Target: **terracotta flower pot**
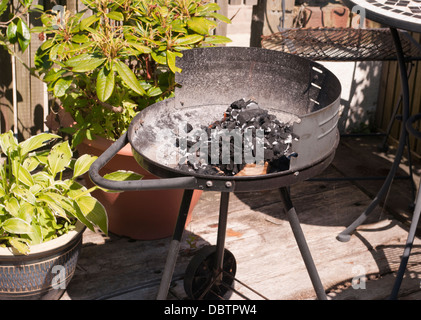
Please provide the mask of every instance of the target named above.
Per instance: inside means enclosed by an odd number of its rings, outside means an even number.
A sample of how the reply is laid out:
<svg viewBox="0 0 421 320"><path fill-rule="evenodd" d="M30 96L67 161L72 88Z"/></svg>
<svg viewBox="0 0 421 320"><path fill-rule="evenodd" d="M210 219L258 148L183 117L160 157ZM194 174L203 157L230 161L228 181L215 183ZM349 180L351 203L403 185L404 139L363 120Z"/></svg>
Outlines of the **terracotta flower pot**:
<svg viewBox="0 0 421 320"><path fill-rule="evenodd" d="M171 190L131 191L127 191L119 193L108 193L101 190L97 190L92 193L105 207L107 211L109 222L109 229L112 233L140 240L150 240L166 238L173 234L184 190L180 189L173 189ZM144 169L137 163L132 154L130 144L128 144L115 156L110 161L99 173L103 175L118 170L129 170L143 175L145 179L159 179ZM79 154L88 154L99 156L110 146L112 142L103 138L99 137L90 141L86 140L78 146ZM203 192L195 189L187 221L187 225L191 220L191 216L193 209ZM88 187L93 186L92 182L86 174L86 183Z"/></svg>
<svg viewBox="0 0 421 320"><path fill-rule="evenodd" d="M14 253L11 248L0 248L0 299L3 300L33 300L37 299L48 300L56 300L61 297L74 274L81 248L83 231L85 230L85 226L78 222L75 229L55 239L36 245L31 246L29 255L22 255Z"/></svg>

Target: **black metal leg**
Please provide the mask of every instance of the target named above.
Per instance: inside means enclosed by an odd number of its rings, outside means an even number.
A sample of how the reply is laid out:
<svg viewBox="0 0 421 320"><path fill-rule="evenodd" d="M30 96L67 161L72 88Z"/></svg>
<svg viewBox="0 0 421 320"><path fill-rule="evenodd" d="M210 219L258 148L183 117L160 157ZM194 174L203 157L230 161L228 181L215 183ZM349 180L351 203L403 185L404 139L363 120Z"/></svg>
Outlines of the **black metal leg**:
<svg viewBox="0 0 421 320"><path fill-rule="evenodd" d="M406 244L401 261L400 266L398 270L397 275L391 295L389 299L397 299L398 294L403 278L407 265L415 236L416 231L419 221L421 209L421 189L419 188L414 212Z"/></svg>
<svg viewBox="0 0 421 320"><path fill-rule="evenodd" d="M221 192L220 208L219 217L218 227L217 240L217 259L216 266L217 266L216 270L220 275L220 280L222 280L222 273L219 272L223 269L223 262L225 247L225 241L227 224L228 208L229 202L229 198L230 192Z"/></svg>
<svg viewBox="0 0 421 320"><path fill-rule="evenodd" d="M337 236L337 240L344 242L349 241L351 235L359 225L360 225L366 220L368 216L385 196L390 188L402 158L407 140L407 132L405 126L405 124L409 116L409 93L408 80L404 57L399 35L397 30L391 27L391 32L393 37L396 49L400 73L403 100L402 111L402 125L399 142L395 158L390 171L385 180L385 181L376 196L364 212L349 226Z"/></svg>
<svg viewBox="0 0 421 320"><path fill-rule="evenodd" d="M293 232L295 238L303 259L317 296L319 300L326 300L327 298L322 284L315 265L313 260L298 219L296 212L291 200L289 190L285 187L280 188L281 197L284 203L286 210L285 210Z"/></svg>
<svg viewBox="0 0 421 320"><path fill-rule="evenodd" d="M184 230L188 214L193 193L194 190L185 190L184 193L177 220L175 229L172 240L170 244L169 251L166 262L157 297L158 300L165 300L167 297L173 274L176 262L180 247L180 243Z"/></svg>

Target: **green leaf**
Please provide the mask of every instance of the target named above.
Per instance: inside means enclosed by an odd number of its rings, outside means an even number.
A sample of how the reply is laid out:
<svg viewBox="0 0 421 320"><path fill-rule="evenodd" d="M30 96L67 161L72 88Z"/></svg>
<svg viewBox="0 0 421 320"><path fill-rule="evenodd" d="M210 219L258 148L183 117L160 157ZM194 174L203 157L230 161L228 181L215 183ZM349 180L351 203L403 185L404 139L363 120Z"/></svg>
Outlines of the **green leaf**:
<svg viewBox="0 0 421 320"><path fill-rule="evenodd" d="M17 42L18 38L17 37L17 25L13 22L11 22L8 26L6 32L7 40L8 38L9 42L13 44Z"/></svg>
<svg viewBox="0 0 421 320"><path fill-rule="evenodd" d="M88 72L93 70L101 65L105 62L106 58L98 58L91 54L84 53L84 54L79 55L72 58L67 61L66 62L66 66L71 67L73 72Z"/></svg>
<svg viewBox="0 0 421 320"><path fill-rule="evenodd" d="M87 43L89 41L89 37L85 35L81 35L77 34L72 37L72 42L79 43Z"/></svg>
<svg viewBox="0 0 421 320"><path fill-rule="evenodd" d="M116 181L141 180L143 176L137 173L130 171L122 170L118 170L111 173L105 174L104 177L106 179ZM110 190L102 189L105 191L111 193L118 193L122 191L120 191Z"/></svg>
<svg viewBox="0 0 421 320"><path fill-rule="evenodd" d="M96 199L90 196L81 196L74 201L76 201L84 216L92 223L100 228L103 233L108 234L108 218L104 206Z"/></svg>
<svg viewBox="0 0 421 320"><path fill-rule="evenodd" d="M19 164L17 175L18 180L30 187L31 186L34 184L34 181L29 171L21 165Z"/></svg>
<svg viewBox="0 0 421 320"><path fill-rule="evenodd" d="M31 38L30 31L28 27L25 22L21 19L20 18L17 24L17 36L20 47L22 51L23 53L29 45Z"/></svg>
<svg viewBox="0 0 421 320"><path fill-rule="evenodd" d="M29 247L27 241L23 239L19 238L10 238L9 241L10 246L17 250L20 253L25 255L29 253Z"/></svg>
<svg viewBox="0 0 421 320"><path fill-rule="evenodd" d="M8 5L9 0L2 0L0 3L0 17L6 9L7 7L7 3Z"/></svg>
<svg viewBox="0 0 421 320"><path fill-rule="evenodd" d="M72 80L70 79L60 78L62 79L58 79L54 86L53 91L53 92L56 97L60 97L64 96L67 90L71 85L72 84Z"/></svg>
<svg viewBox="0 0 421 320"><path fill-rule="evenodd" d="M120 12L112 11L108 13L107 12L106 16L111 19L119 21L124 21L124 17L122 13Z"/></svg>
<svg viewBox="0 0 421 320"><path fill-rule="evenodd" d="M203 38L203 36L198 34L191 34L193 35L189 35L176 39L174 42L174 44L179 45L187 45L196 43L202 40Z"/></svg>
<svg viewBox="0 0 421 320"><path fill-rule="evenodd" d="M167 59L166 55L161 52L157 52L153 51L151 54L152 58L159 64L165 65L167 63Z"/></svg>
<svg viewBox="0 0 421 320"><path fill-rule="evenodd" d="M143 178L143 176L137 173L130 171L122 170L118 170L111 173L105 174L104 177L106 179L116 181L139 180Z"/></svg>
<svg viewBox="0 0 421 320"><path fill-rule="evenodd" d="M100 19L101 18L95 15L92 15L82 20L81 21L79 27L81 31L83 31L92 24Z"/></svg>
<svg viewBox="0 0 421 320"><path fill-rule="evenodd" d="M75 163L74 168L73 178L77 177L87 172L89 169L91 165L97 158L97 157L86 154L85 154L80 157L79 157Z"/></svg>
<svg viewBox="0 0 421 320"><path fill-rule="evenodd" d="M151 88L147 90L147 96L149 97L153 97L161 95L163 92L163 90L159 87L151 87Z"/></svg>
<svg viewBox="0 0 421 320"><path fill-rule="evenodd" d="M55 195L56 194L49 192L51 193L44 193L39 195L38 197L38 201L41 201L46 203L51 209L55 214L66 219L67 219L67 216L65 211L62 205L57 203L55 199L50 196L51 194Z"/></svg>
<svg viewBox="0 0 421 320"><path fill-rule="evenodd" d="M173 73L180 72L182 71L181 68L176 67L176 56L182 56L182 54L181 53L177 53L167 50L167 62L168 66Z"/></svg>
<svg viewBox="0 0 421 320"><path fill-rule="evenodd" d="M28 153L44 146L45 144L51 140L56 138L60 138L60 136L58 135L47 133L41 133L39 134L31 137L20 144L21 146L21 154L23 157Z"/></svg>
<svg viewBox="0 0 421 320"><path fill-rule="evenodd" d="M19 212L17 218L19 218L29 223L31 222L36 213L36 208L33 204L27 203L24 202L21 206L19 210Z"/></svg>
<svg viewBox="0 0 421 320"><path fill-rule="evenodd" d="M18 144L17 141L14 136L12 130L0 135L0 146L2 150L3 153L8 156L12 151L17 149Z"/></svg>
<svg viewBox="0 0 421 320"><path fill-rule="evenodd" d="M229 38L224 36L218 35L211 35L213 36L206 37L203 43L212 44L222 44L231 42L233 41Z"/></svg>
<svg viewBox="0 0 421 320"><path fill-rule="evenodd" d="M135 75L125 63L118 60L116 60L114 65L119 75L125 83L128 86L134 91L140 95L142 96L146 94L145 90L141 87L141 86Z"/></svg>
<svg viewBox="0 0 421 320"><path fill-rule="evenodd" d="M109 99L112 94L114 90L115 80L114 71L112 70L108 70L105 65L98 73L96 85L97 95L99 100L104 102Z"/></svg>
<svg viewBox="0 0 421 320"><path fill-rule="evenodd" d="M215 12L211 13L208 15L214 18L219 20L228 24L231 24L231 20L225 16L221 14Z"/></svg>
<svg viewBox="0 0 421 320"><path fill-rule="evenodd" d="M48 156L47 161L50 172L54 178L56 174L64 170L69 164L72 156L72 152L70 147L68 141L56 145L52 148L50 153Z"/></svg>
<svg viewBox="0 0 421 320"><path fill-rule="evenodd" d="M209 3L205 5L203 5L198 7L196 12L201 15L210 13L211 12L215 11L220 10L220 6L216 3Z"/></svg>
<svg viewBox="0 0 421 320"><path fill-rule="evenodd" d="M14 197L10 197L9 199L4 201L4 205L6 209L12 216L16 216L18 215L20 206L18 200Z"/></svg>
<svg viewBox="0 0 421 320"><path fill-rule="evenodd" d="M19 218L10 218L3 223L2 226L3 229L10 233L17 234L25 234L32 233L33 231L31 225L25 221Z"/></svg>
<svg viewBox="0 0 421 320"><path fill-rule="evenodd" d="M135 41L128 41L126 42L134 48L141 53L151 53L152 51L153 50L149 47L142 45L139 43Z"/></svg>
<svg viewBox="0 0 421 320"><path fill-rule="evenodd" d="M217 25L217 23L213 21L207 19L203 17L193 17L187 21L187 24L188 28L195 32L199 34L205 35L209 33L211 29L215 28Z"/></svg>

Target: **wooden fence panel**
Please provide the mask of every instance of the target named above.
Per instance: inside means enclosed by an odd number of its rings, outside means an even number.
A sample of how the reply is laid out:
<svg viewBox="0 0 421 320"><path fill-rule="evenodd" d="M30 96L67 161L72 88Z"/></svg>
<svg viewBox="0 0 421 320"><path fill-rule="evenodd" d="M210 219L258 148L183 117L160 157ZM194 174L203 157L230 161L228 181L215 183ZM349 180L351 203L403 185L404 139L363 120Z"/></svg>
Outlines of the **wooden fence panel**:
<svg viewBox="0 0 421 320"><path fill-rule="evenodd" d="M389 123L393 115L393 111L401 98L401 85L398 64L394 61L389 62L384 62L382 70L381 81L379 90L378 105L376 111L376 125L381 132L387 132ZM411 62L411 72L409 78L410 100L410 111L412 115L421 111L421 64L420 60L415 62ZM402 122L395 120L390 133L390 139L397 141L399 138ZM421 141L411 136L410 141L411 150L418 155L421 156ZM421 34L417 33L413 33L412 36L419 43L421 39ZM401 113L401 104L398 111L399 116Z"/></svg>

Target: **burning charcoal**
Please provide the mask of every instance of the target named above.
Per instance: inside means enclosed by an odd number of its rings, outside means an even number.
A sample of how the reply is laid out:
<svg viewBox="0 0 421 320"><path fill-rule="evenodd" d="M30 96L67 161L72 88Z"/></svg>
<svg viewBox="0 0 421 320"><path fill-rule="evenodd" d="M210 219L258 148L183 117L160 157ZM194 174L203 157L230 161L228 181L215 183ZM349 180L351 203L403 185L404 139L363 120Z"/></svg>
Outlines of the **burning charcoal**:
<svg viewBox="0 0 421 320"><path fill-rule="evenodd" d="M246 107L247 105L247 103L244 98L239 100L238 100L232 103L231 106L232 109L242 109Z"/></svg>
<svg viewBox="0 0 421 320"><path fill-rule="evenodd" d="M251 100L249 100L247 104L246 109L258 109L259 107L257 103Z"/></svg>
<svg viewBox="0 0 421 320"><path fill-rule="evenodd" d="M269 168L267 172L275 172L288 170L289 166L290 158L298 155L291 152L291 145L293 141L298 140L298 137L292 133L292 128L276 119L275 115L269 114L267 110L261 109L255 101L251 100L240 99L234 102L226 109L221 120L201 127L202 132L206 132L208 139L208 159L203 159L198 163L190 163L179 166L182 171L194 172L205 175L225 175L229 176L240 175L247 175L243 170L246 166L243 152L242 159L243 162L239 164L235 163L235 139L231 138L229 143L230 155L229 164L222 163L222 140L219 140L219 144L217 147L219 155L219 162L216 164L212 163L212 148L214 148L212 142L219 138L218 130L225 129L229 131L240 128L242 133L252 129L248 139L244 138L241 151L243 151L247 148L255 157L257 152L255 147L257 130L264 129L264 152L265 168ZM187 142L187 147L190 148L202 138L191 133ZM186 129L189 133L194 129L189 123ZM200 156L200 151L196 150L196 157ZM176 146L180 145L179 139L176 139ZM260 173L250 173L253 174L262 174ZM186 155L191 155L191 152Z"/></svg>

